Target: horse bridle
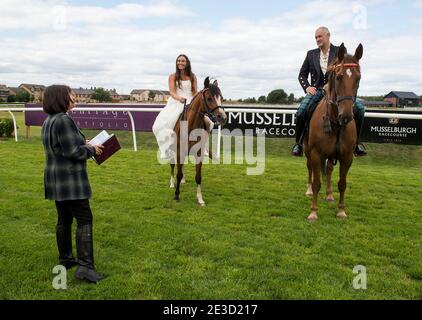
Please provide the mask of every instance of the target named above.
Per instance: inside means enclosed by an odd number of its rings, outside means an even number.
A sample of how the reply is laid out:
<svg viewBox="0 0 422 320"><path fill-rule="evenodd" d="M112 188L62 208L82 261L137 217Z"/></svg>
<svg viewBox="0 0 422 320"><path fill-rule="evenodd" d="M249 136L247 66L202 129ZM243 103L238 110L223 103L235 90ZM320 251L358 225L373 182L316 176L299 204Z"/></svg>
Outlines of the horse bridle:
<svg viewBox="0 0 422 320"><path fill-rule="evenodd" d="M198 113L204 117L207 116L209 117L211 121L216 122L216 115L213 114L214 111L218 109L222 109L224 112L224 107L220 106L210 109L209 104L208 106L207 100L205 96L205 92L209 90L207 87L196 94L192 99L189 105L186 104L186 100L185 99L184 112L186 112L189 107L199 94L201 94L204 102L206 111L205 113L200 111L199 112L195 111L194 112Z"/></svg>
<svg viewBox="0 0 422 320"><path fill-rule="evenodd" d="M336 87L337 76L334 72L333 74L334 80L334 84L333 89L334 87L334 93L336 97L336 101L335 102L328 98L324 90L324 96L325 96L328 103L338 108L340 103L343 101L351 100L354 105L355 101L355 96L337 96ZM350 68L353 67L360 67L360 65L356 63L343 63L345 64L340 64L333 66L333 73L336 68L342 67Z"/></svg>

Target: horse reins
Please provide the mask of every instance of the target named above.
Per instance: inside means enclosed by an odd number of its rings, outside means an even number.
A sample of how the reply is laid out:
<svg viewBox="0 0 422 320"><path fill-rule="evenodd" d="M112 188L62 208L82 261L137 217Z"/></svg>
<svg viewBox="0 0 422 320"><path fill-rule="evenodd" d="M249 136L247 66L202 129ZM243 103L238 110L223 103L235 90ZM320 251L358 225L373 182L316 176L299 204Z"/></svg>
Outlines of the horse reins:
<svg viewBox="0 0 422 320"><path fill-rule="evenodd" d="M220 109L220 108L224 110L224 107L220 106L210 109L205 96L205 92L209 90L210 89L206 88L197 93L192 99L190 103L191 104L187 104L185 98L182 120L185 120L186 114L187 111L194 100L201 94L205 105L206 112L197 111L193 110L191 111L197 113L204 117L207 116L209 117L211 121L216 122L214 121L216 117L213 113L215 110Z"/></svg>

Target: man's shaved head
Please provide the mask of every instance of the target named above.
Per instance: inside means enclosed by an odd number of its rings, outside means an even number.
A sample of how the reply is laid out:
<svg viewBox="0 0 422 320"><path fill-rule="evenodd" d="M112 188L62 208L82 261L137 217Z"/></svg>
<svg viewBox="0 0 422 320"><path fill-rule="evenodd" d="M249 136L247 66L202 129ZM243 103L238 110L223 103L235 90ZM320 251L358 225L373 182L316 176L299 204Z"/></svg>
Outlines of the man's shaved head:
<svg viewBox="0 0 422 320"><path fill-rule="evenodd" d="M330 33L327 27L321 26L315 32L315 39L319 48L325 50L329 48L330 44Z"/></svg>
<svg viewBox="0 0 422 320"><path fill-rule="evenodd" d="M316 31L316 32L321 31L325 33L326 34L330 34L329 29L327 27L323 26L319 27Z"/></svg>

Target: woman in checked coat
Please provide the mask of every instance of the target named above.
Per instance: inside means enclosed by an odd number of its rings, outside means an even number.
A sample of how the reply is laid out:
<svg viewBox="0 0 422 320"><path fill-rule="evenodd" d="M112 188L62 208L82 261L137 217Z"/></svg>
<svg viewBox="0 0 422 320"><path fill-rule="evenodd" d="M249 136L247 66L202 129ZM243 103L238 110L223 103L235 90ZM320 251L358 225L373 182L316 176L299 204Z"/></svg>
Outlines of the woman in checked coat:
<svg viewBox="0 0 422 320"><path fill-rule="evenodd" d="M44 174L45 198L51 200L55 200L58 216L58 221L56 227L56 237L60 264L68 268L79 265L74 277L96 283L103 278L96 270L94 265L93 250L92 225L93 219L89 203L89 199L92 193L87 174L86 165L86 160L97 154L101 154L103 147L90 145L67 112L75 107L74 96L72 91L69 87L61 85L53 85L46 89L43 99L43 110L49 115L42 126L42 137L46 158L46 162ZM73 218L77 221L76 237L77 259L74 258L72 251L72 237L71 233Z"/></svg>

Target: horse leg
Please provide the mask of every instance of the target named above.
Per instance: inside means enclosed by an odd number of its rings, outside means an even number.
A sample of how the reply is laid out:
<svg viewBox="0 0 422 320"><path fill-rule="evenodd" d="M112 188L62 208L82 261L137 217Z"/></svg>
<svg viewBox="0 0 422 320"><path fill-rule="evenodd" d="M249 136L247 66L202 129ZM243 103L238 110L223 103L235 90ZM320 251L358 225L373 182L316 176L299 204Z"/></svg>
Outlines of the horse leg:
<svg viewBox="0 0 422 320"><path fill-rule="evenodd" d="M353 154L350 158L340 162L340 179L338 183L338 187L340 194L339 202L338 204L338 208L339 210L337 214L337 218L341 219L345 219L347 216L345 210L345 193L347 182L346 183L347 174L352 163L353 159Z"/></svg>
<svg viewBox="0 0 422 320"><path fill-rule="evenodd" d="M311 151L311 160L313 176L312 189L313 194L312 197L312 201L311 212L307 219L310 221L314 221L318 219L317 213L318 209L317 206L318 194L320 190L321 186L321 179L320 174L321 166L320 157L316 150Z"/></svg>
<svg viewBox="0 0 422 320"><path fill-rule="evenodd" d="M177 165L177 181L175 193L175 200L178 201L181 199L179 197L180 193L180 184L183 177L183 164L181 164L180 161Z"/></svg>
<svg viewBox="0 0 422 320"><path fill-rule="evenodd" d="M207 116L204 116L205 129L206 135L201 138L202 141L204 141L204 147L203 149L205 154L209 153L208 154L207 156L212 160L217 160L215 161L219 162L219 157L211 150L207 147L210 136L214 126L214 122Z"/></svg>
<svg viewBox="0 0 422 320"><path fill-rule="evenodd" d="M326 189L326 201L331 202L335 201L334 200L333 192L332 187L332 174L334 167L332 162L329 158L326 163L326 178L327 182Z"/></svg>
<svg viewBox="0 0 422 320"><path fill-rule="evenodd" d="M203 199L201 188L201 175L202 161L198 157L196 160L196 174L195 178L197 186L197 200L199 205L204 206L205 206L205 203Z"/></svg>
<svg viewBox="0 0 422 320"><path fill-rule="evenodd" d="M173 163L170 164L171 168L171 172L170 183L170 188L174 188L175 187L174 182L174 172L175 164Z"/></svg>
<svg viewBox="0 0 422 320"><path fill-rule="evenodd" d="M313 192L312 191L312 167L310 157L307 157L307 163L308 173L308 177L307 190L305 194L307 196L312 196Z"/></svg>

